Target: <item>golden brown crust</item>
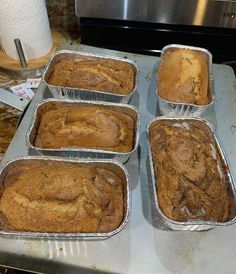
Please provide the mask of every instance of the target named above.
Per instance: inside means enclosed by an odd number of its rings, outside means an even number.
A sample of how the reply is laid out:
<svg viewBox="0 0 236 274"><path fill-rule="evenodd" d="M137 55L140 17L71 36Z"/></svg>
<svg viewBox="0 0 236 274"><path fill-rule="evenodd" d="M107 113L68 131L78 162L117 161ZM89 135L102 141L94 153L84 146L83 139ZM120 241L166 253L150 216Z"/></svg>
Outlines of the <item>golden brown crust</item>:
<svg viewBox="0 0 236 274"><path fill-rule="evenodd" d="M131 151L133 147L134 129L135 123L133 118L125 113L98 106L62 106L56 104L42 114L40 123L36 137L35 144L36 147L45 148L57 148L74 147L93 148L121 152L127 152Z"/></svg>
<svg viewBox="0 0 236 274"><path fill-rule="evenodd" d="M70 58L65 58L61 60L56 64L55 63L54 69L47 82L52 85L68 87L81 88L120 94L128 94L133 91L135 82L135 70L133 65L129 63L116 60L108 59L100 59L93 57L94 58L85 58L76 61Z"/></svg>
<svg viewBox="0 0 236 274"><path fill-rule="evenodd" d="M209 129L203 123L196 121L181 122L171 121L159 121L151 128L150 135L153 159L158 188L158 199L160 207L164 214L169 218L177 221L200 220L225 222L229 217L229 195L225 179L225 170L217 149L215 142Z"/></svg>
<svg viewBox="0 0 236 274"><path fill-rule="evenodd" d="M210 101L208 90L209 83L208 82L208 59L207 55L203 52L187 49L182 49L179 48L170 50L164 53L158 73L158 92L160 97L165 100L175 102L191 104L203 105L207 105Z"/></svg>
<svg viewBox="0 0 236 274"><path fill-rule="evenodd" d="M81 165L75 164L35 160L29 161L25 164L15 166L6 176L4 182L4 187L0 201L0 229L21 231L44 232L108 232L117 228L123 220L125 203L124 202L124 183L121 178L112 171L108 169L92 166Z"/></svg>

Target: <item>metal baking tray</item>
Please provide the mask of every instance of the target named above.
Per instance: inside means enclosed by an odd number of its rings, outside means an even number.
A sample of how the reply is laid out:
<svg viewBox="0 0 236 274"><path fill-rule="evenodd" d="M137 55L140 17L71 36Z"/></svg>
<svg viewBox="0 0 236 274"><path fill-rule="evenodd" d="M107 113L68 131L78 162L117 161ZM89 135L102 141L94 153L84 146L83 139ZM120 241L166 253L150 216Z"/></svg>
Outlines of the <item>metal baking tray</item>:
<svg viewBox="0 0 236 274"><path fill-rule="evenodd" d="M199 105L193 104L179 103L165 100L160 97L158 91L158 74L156 74L157 78L156 91L156 93L158 100L160 111L162 115L167 116L173 117L180 116L187 116L192 117L199 116L210 106L214 103L214 86L213 82L212 65L212 54L207 50L203 48L183 45L177 44L172 44L165 46L161 51L161 60L162 62L162 57L168 50L176 48L180 48L193 50L198 51L205 53L208 57L208 91L210 98L210 102L206 105Z"/></svg>
<svg viewBox="0 0 236 274"><path fill-rule="evenodd" d="M233 218L226 222L202 221L195 221L193 220L185 222L180 222L172 220L165 216L165 215L162 211L159 206L157 194L158 190L158 180L155 176L154 165L152 157L151 144L149 134L151 127L156 124L160 121L173 121L178 122L199 121L206 125L210 130L214 138L218 152L225 169L226 178L228 186L232 200L232 203L236 201L236 193L235 186L233 180L228 163L225 157L224 153L218 140L215 134L215 131L213 127L207 120L200 118L193 118L189 117L185 118L175 117L177 118L158 117L151 121L147 125L147 134L149 153L150 164L151 170L152 182L154 193L155 204L157 209L159 213L162 217L166 225L173 230L183 230L196 231L207 230L219 226L226 226L234 224L236 222L236 218L235 211ZM233 207L235 207L235 203Z"/></svg>
<svg viewBox="0 0 236 274"><path fill-rule="evenodd" d="M53 156L70 157L90 158L97 159L114 159L122 163L126 162L133 153L137 148L139 144L139 127L140 121L138 112L136 107L129 105L104 102L83 101L79 101L54 99L46 99L41 102L37 105L32 118L28 132L27 131L26 141L32 151L39 153L41 155ZM34 144L36 134L39 126L40 118L40 114L43 109L50 107L51 103L56 104L60 104L70 106L101 106L110 109L125 113L131 116L135 121L135 127L133 149L129 152L117 152L105 150L97 149L84 148L80 147L76 148L76 147L71 148L67 147L58 149L49 149L36 147Z"/></svg>
<svg viewBox="0 0 236 274"><path fill-rule="evenodd" d="M117 57L113 57L99 54L91 53L78 52L76 51L62 50L54 53L50 58L46 66L44 73L42 77L43 82L48 86L52 93L55 98L61 98L84 100L104 101L120 103L128 103L130 100L132 95L136 92L137 88L138 69L135 63L131 60L126 59ZM65 57L75 58L77 61L81 57L87 57L91 58L91 57L103 59L110 59L124 62L132 64L134 68L135 72L135 78L134 89L128 94L123 95L95 90L86 89L80 88L76 88L52 85L47 82L54 68L55 64Z"/></svg>
<svg viewBox="0 0 236 274"><path fill-rule="evenodd" d="M205 273L231 273L236 267L234 256L236 252L235 237L235 231L236 225L231 225L227 227L219 227L206 232L193 233L184 231L172 231L164 224L163 219L157 212L154 200L153 189L150 178L147 140L145 132L147 123L155 117L158 110L155 89L156 78L154 69L159 65L160 57L142 55L80 45L80 50L87 52L94 52L114 56L135 60L140 72L140 80L138 84L138 92L133 95L130 103L134 105L139 109L140 117L140 146L125 165L129 174L132 199L132 207L128 223L122 231L106 240L93 240L83 242L79 240L47 240L19 239L15 237L0 237L0 264L35 272L64 274L65 273L123 273L132 274L145 273L148 264L148 274L158 273L167 274L171 272L189 273L190 272L203 273L202 262L205 262ZM215 108L210 107L202 116L216 126L217 134L220 138L227 157L232 167L236 165L235 126L236 109L235 104L236 94L235 77L232 69L228 66L220 64L213 64L216 99L222 98L215 101ZM50 91L42 81L26 112L11 144L1 162L1 166L15 157L29 155L29 148L26 144L26 136L35 108L41 100L52 96ZM236 170L230 169L236 181ZM222 253L229 256L224 256L222 261Z"/></svg>
<svg viewBox="0 0 236 274"><path fill-rule="evenodd" d="M103 160L94 161L90 160L76 160L59 158L49 157L23 156L11 160L2 167L0 171L0 187L4 182L5 175L15 166L19 165L28 161L48 161L66 163L72 163L76 165L86 165L99 166L106 169L112 170L116 174L123 179L124 184L124 195L125 205L124 203L125 210L124 217L122 222L119 227L114 230L110 232L86 233L57 233L47 232L13 231L0 231L0 235L14 236L34 238L42 238L65 239L81 239L85 240L90 239L105 239L110 237L118 233L124 228L128 221L130 215L131 205L131 199L129 177L128 173L125 167L121 164L115 161L111 160L107 161Z"/></svg>

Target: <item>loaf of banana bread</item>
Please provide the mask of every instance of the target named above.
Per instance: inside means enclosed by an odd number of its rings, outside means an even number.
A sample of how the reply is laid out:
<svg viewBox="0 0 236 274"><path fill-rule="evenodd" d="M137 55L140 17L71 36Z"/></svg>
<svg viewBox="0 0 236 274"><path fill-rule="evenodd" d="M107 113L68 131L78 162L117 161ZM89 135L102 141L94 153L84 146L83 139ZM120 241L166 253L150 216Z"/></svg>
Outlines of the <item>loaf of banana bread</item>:
<svg viewBox="0 0 236 274"><path fill-rule="evenodd" d="M6 172L3 183L0 189L0 230L10 231L53 232L109 232L119 227L123 220L126 205L125 202L125 185L124 178L115 172L108 166L100 166L95 164L69 163L61 161L35 160L21 161Z"/></svg>
<svg viewBox="0 0 236 274"><path fill-rule="evenodd" d="M180 221L199 220L223 222L228 220L229 216L229 208L230 202L229 193L226 180L225 167L220 157L215 141L211 132L207 126L202 122L194 120L189 121L163 120L159 120L150 128L150 138L152 154L157 185L157 193L159 205L163 213L169 218L176 221Z"/></svg>
<svg viewBox="0 0 236 274"><path fill-rule="evenodd" d="M112 93L125 95L130 93L133 91L135 84L136 70L135 66L130 63L118 60L115 60L107 58L99 58L79 55L75 54L76 58L67 57L63 58L54 66L51 74L47 81L51 85L66 87L86 89L90 90L107 92Z"/></svg>
<svg viewBox="0 0 236 274"><path fill-rule="evenodd" d="M133 148L135 132L135 120L129 115L122 112L105 106L93 105L81 106L83 105L64 105L55 103L47 107L41 114L39 125L35 140L35 147L53 149L74 147L75 148L91 148L119 152L130 152Z"/></svg>
<svg viewBox="0 0 236 274"><path fill-rule="evenodd" d="M205 53L200 51L183 48L169 48L163 55L161 61L160 67L157 74L158 82L158 93L161 98L165 100L173 102L191 104L202 105L206 105L211 101L211 96L209 93L209 64L208 55Z"/></svg>

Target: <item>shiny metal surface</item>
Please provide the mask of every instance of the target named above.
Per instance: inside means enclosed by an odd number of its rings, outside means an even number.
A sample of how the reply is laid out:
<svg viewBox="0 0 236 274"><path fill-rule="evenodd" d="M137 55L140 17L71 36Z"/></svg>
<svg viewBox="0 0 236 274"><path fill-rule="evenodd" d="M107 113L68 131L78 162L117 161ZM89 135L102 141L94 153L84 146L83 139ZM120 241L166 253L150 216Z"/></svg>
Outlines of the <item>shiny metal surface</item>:
<svg viewBox="0 0 236 274"><path fill-rule="evenodd" d="M100 166L104 168L109 166L109 169L122 174L125 183L124 190L124 197L125 203L124 207L125 209L124 218L122 222L119 227L114 230L110 232L86 233L63 233L41 232L19 231L6 231L0 230L0 235L9 236L19 237L34 238L41 238L64 239L76 239L91 240L106 239L118 233L124 228L128 221L130 215L131 203L131 198L129 180L129 175L125 167L121 164L113 160L105 161L107 160L79 160L67 159L52 157L26 156L21 156L11 160L1 167L0 172L0 185L4 184L4 179L8 171L10 171L16 165L21 165L22 162L32 161L36 160L56 162L67 163L72 163L76 165L85 164L85 165Z"/></svg>
<svg viewBox="0 0 236 274"><path fill-rule="evenodd" d="M14 94L13 93L1 88L0 89L0 102L1 102L10 106L20 111L23 111L28 104L29 102L29 100Z"/></svg>
<svg viewBox="0 0 236 274"><path fill-rule="evenodd" d="M145 273L152 274L171 274L176 273L187 274L194 273L209 274L234 273L236 268L235 256L236 252L236 225L225 227L218 227L201 233L186 231L171 231L165 224L156 209L154 198L149 165L146 132L146 126L149 121L155 118L159 109L155 93L156 77L155 73L159 65L160 57L140 55L80 45L80 51L91 52L124 58L125 55L130 59L135 60L140 71L138 85L138 91L131 99L130 104L136 106L140 113L140 145L138 150L133 154L125 165L129 173L132 199L132 208L129 222L122 231L106 240L99 241L95 240L86 241L80 240L31 239L18 237L0 237L0 264L42 273L73 274L106 274L110 273L131 274L141 274ZM236 148L235 143L236 129L235 125L236 109L236 81L233 71L229 66L213 64L213 73L215 84L215 91L216 99L215 104L204 113L203 117L213 124L221 141L228 160L232 167L236 166ZM26 134L36 105L46 98L52 98L52 94L45 84L41 83L16 133L14 138L1 162L1 166L15 157L29 155L29 148L26 143ZM232 174L235 182L236 178L236 170L232 168Z"/></svg>
<svg viewBox="0 0 236 274"><path fill-rule="evenodd" d="M29 129L27 133L26 141L31 151L35 152L40 155L55 156L75 158L80 158L103 159L111 159L116 160L124 164L137 149L139 144L139 126L140 122L139 115L137 109L133 106L128 105L124 104L119 104L104 102L82 101L65 100L53 99L46 99L36 106ZM82 148L67 148L53 149L39 148L34 145L35 139L40 122L39 117L44 108L52 103L58 104L66 106L100 106L116 111L128 114L135 120L134 131L134 144L132 150L128 152L117 152L105 150L98 149Z"/></svg>
<svg viewBox="0 0 236 274"><path fill-rule="evenodd" d="M11 76L22 79L33 78L37 78L41 77L45 68L45 66L42 66L42 67L35 69L31 69L13 70L2 67L0 67L0 72L7 74L10 76Z"/></svg>
<svg viewBox="0 0 236 274"><path fill-rule="evenodd" d="M109 19L115 19L135 21L158 23L187 25L204 26L219 27L236 28L236 1L232 1L224 0L226 1L210 0L145 0L141 1L133 0L101 0L97 1L91 0L75 0L75 5L76 15L79 17L87 17Z"/></svg>
<svg viewBox="0 0 236 274"><path fill-rule="evenodd" d="M105 101L119 103L128 103L130 100L132 95L136 92L137 88L138 69L134 61L128 59L115 57L92 53L77 52L77 51L62 50L54 53L50 58L43 74L42 79L45 82L52 92L53 96L56 98L65 99L84 100ZM92 90L80 88L74 88L61 86L57 86L49 84L48 80L54 68L54 65L60 60L64 58L72 58L78 61L81 55L83 57L89 56L87 57L92 57L104 59L111 59L120 61L132 64L134 68L135 74L135 78L134 89L128 94L118 94L100 91L96 90Z"/></svg>
<svg viewBox="0 0 236 274"><path fill-rule="evenodd" d="M163 56L168 50L176 48L184 48L199 51L205 53L208 57L208 95L210 99L208 104L206 105L187 104L183 103L178 103L165 100L159 96L158 91L158 85L156 85L156 92L158 100L160 111L162 115L173 117L178 116L187 116L194 117L202 115L203 112L208 108L214 104L214 88L212 70L212 54L207 50L203 48L197 47L188 46L184 45L172 44L164 47L161 52L161 62ZM157 76L157 84L158 82L158 74Z"/></svg>
<svg viewBox="0 0 236 274"><path fill-rule="evenodd" d="M28 66L27 62L25 58L24 52L22 47L20 39L14 39L14 41L18 55L21 65L21 67L25 68L26 67Z"/></svg>
<svg viewBox="0 0 236 274"><path fill-rule="evenodd" d="M162 116L154 119L148 123L147 128L147 134L149 153L150 166L151 168L152 182L154 193L155 204L159 214L161 215L165 223L170 229L175 230L181 230L198 231L207 230L219 226L226 226L234 224L236 221L236 215L231 219L226 222L204 221L198 221L194 220L185 222L180 222L172 220L166 217L159 206L158 197L157 198L158 188L158 181L157 176L155 176L154 168L154 164L152 156L151 144L149 135L151 127L161 121L185 122L188 123L188 121L198 121L204 124L209 128L216 143L216 147L224 167L225 171L226 182L233 198L236 200L236 192L235 185L227 160L217 137L216 138L215 130L211 124L207 120L200 118L180 118L182 117L174 118L166 117Z"/></svg>

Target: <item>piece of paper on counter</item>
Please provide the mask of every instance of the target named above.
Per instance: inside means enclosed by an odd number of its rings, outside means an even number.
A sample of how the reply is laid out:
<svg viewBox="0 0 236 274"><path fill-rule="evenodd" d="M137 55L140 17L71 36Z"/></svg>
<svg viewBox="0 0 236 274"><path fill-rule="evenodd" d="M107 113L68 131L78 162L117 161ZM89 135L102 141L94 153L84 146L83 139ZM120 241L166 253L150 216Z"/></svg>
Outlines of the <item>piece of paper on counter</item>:
<svg viewBox="0 0 236 274"><path fill-rule="evenodd" d="M40 84L41 78L31 78L33 79L30 78L28 79L27 80L27 84L26 82L27 88L38 88L39 84Z"/></svg>
<svg viewBox="0 0 236 274"><path fill-rule="evenodd" d="M24 98L31 100L34 95L34 92L29 88L28 88L26 83L22 83L22 84L11 87L10 88L13 93L23 97Z"/></svg>

